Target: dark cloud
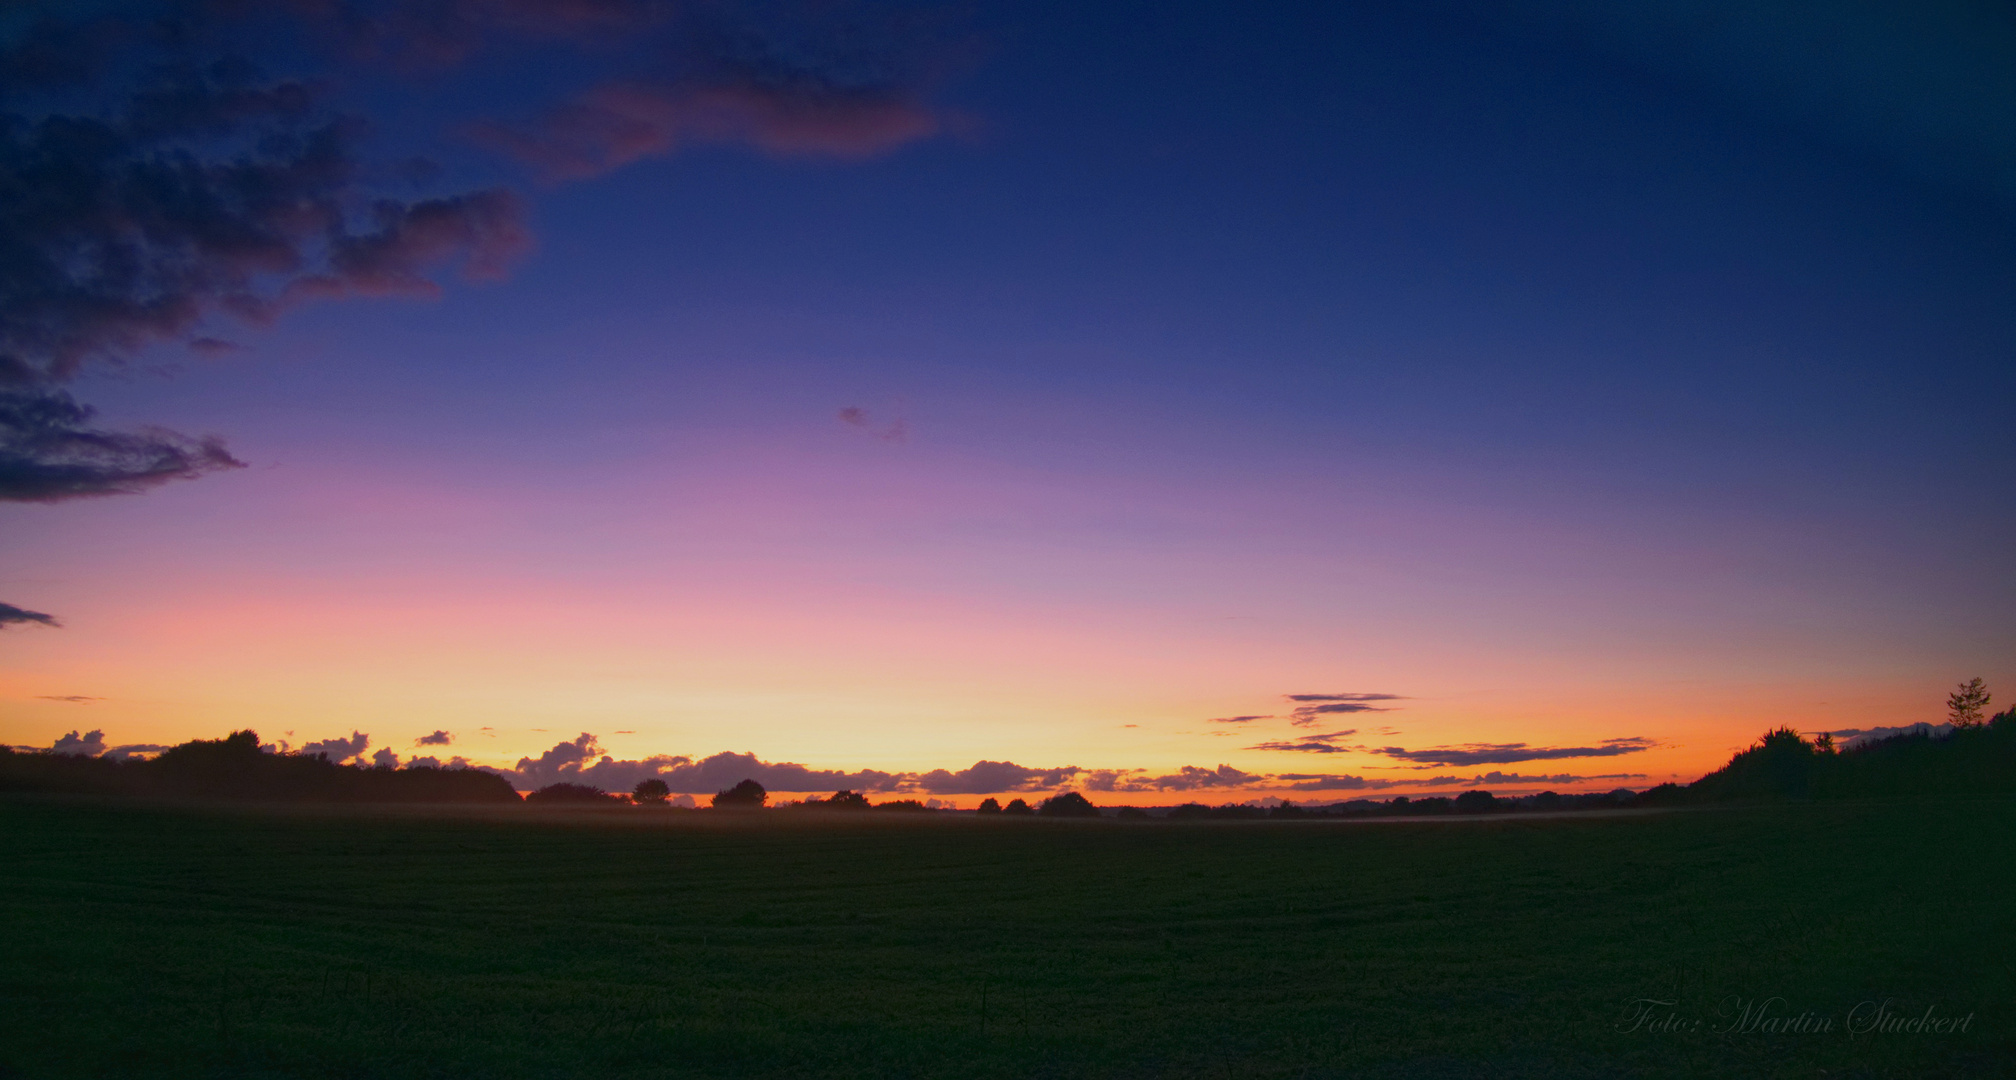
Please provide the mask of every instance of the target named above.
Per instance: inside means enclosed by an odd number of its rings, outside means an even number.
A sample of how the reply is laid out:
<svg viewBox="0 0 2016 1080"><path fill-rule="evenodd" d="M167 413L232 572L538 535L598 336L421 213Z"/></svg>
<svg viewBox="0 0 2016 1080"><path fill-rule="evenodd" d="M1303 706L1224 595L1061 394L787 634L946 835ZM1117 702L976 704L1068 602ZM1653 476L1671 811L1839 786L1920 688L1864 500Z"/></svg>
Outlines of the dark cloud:
<svg viewBox="0 0 2016 1080"><path fill-rule="evenodd" d="M1303 693L1283 695L1285 700L1296 703L1291 715L1291 723L1297 726L1309 726L1334 715L1390 711L1388 707L1372 704L1378 702L1405 700L1399 695L1384 693Z"/></svg>
<svg viewBox="0 0 2016 1080"><path fill-rule="evenodd" d="M154 427L134 432L109 432L87 426L93 412L60 390L42 389L27 391L0 391L0 501L52 502L81 497L135 493L173 480L190 479L215 471L244 467L215 436L192 438ZM6 611L20 609L0 608L0 622L8 621Z"/></svg>
<svg viewBox="0 0 2016 1080"><path fill-rule="evenodd" d="M913 785L932 794L946 795L961 794L985 794L1013 791L1026 791L1053 788L1065 783L1083 770L1071 766L1043 769L1024 767L1011 762L982 760L965 769L954 772L939 769L914 777Z"/></svg>
<svg viewBox="0 0 2016 1080"><path fill-rule="evenodd" d="M1209 723L1230 724L1243 724L1265 719L1270 719L1272 715L1260 714L1214 718L1208 720Z"/></svg>
<svg viewBox="0 0 2016 1080"><path fill-rule="evenodd" d="M416 756L409 759L405 762L405 768L458 768L469 767L471 763L465 758L459 755L451 757L446 763L434 756Z"/></svg>
<svg viewBox="0 0 2016 1080"><path fill-rule="evenodd" d="M840 409L837 417L845 424L860 429L884 441L903 442L907 440L907 421L899 417L885 425L878 423L871 418L867 410L860 407L851 406Z"/></svg>
<svg viewBox="0 0 2016 1080"><path fill-rule="evenodd" d="M470 277L493 277L528 244L515 197L500 189L411 202L388 198L367 185L356 148L361 122L325 112L309 85L286 81L264 83L244 64L222 62L171 71L125 97L108 116L10 111L0 119L0 366L20 382L61 382L92 360L118 360L153 342L182 336L216 313L260 324L304 299L345 295L428 295L437 288L423 275L431 269L458 263Z"/></svg>
<svg viewBox="0 0 2016 1080"><path fill-rule="evenodd" d="M1347 729L1339 731L1310 734L1287 740L1274 740L1251 746L1246 749L1259 750L1316 753L1324 754L1348 752L1363 749L1359 747L1335 745L1338 740L1357 734L1357 729Z"/></svg>
<svg viewBox="0 0 2016 1080"><path fill-rule="evenodd" d="M1381 790L1410 783L1408 781L1367 777L1344 774L1319 774L1283 773L1274 777L1275 786L1285 790L1304 791L1357 790Z"/></svg>
<svg viewBox="0 0 2016 1080"><path fill-rule="evenodd" d="M37 699L51 701L69 703L89 703L104 700L103 698L85 695L39 695Z"/></svg>
<svg viewBox="0 0 2016 1080"><path fill-rule="evenodd" d="M330 761L340 764L360 756L369 744L369 737L362 733L353 731L349 738L335 738L306 744L297 751L303 755L326 755Z"/></svg>
<svg viewBox="0 0 2016 1080"><path fill-rule="evenodd" d="M1616 756L1644 751L1657 746L1657 741L1642 736L1605 740L1596 747L1534 747L1524 743L1500 744L1475 744L1410 751L1397 747L1385 747L1372 751L1389 757L1426 765L1461 766L1508 763L1531 760Z"/></svg>
<svg viewBox="0 0 2016 1080"><path fill-rule="evenodd" d="M0 627L17 624L35 624L52 627L61 626L60 622L53 616L43 613L21 608L10 604L0 603Z"/></svg>
<svg viewBox="0 0 2016 1080"><path fill-rule="evenodd" d="M80 734L73 730L55 741L48 751L56 754L122 760L136 756L156 754L169 748L165 745L147 744L107 745L102 729Z"/></svg>
<svg viewBox="0 0 2016 1080"><path fill-rule="evenodd" d="M1924 721L1901 726L1883 726L1867 729L1845 729L1815 734L1827 734L1838 740L1847 740L1841 744L1843 749L1900 735L1926 734L1936 737L1949 733L1952 729L1949 723L1931 724Z"/></svg>
<svg viewBox="0 0 2016 1080"><path fill-rule="evenodd" d="M585 783L611 790L629 790L640 780L656 776L677 793L711 794L745 779L753 779L772 791L810 792L839 790L888 791L902 787L907 776L871 770L855 772L811 769L797 764L763 762L751 754L722 753L697 761L685 756L656 756L639 760L619 760L603 753L595 735L583 733L575 739L558 744L537 758L521 758L513 770L496 770L527 790L559 782Z"/></svg>
<svg viewBox="0 0 2016 1080"><path fill-rule="evenodd" d="M742 143L779 156L870 157L943 131L947 122L924 98L931 83L927 52L905 28L885 20L859 20L843 26L829 13L807 5L765 25L711 17L680 20L673 35L657 39L650 73L596 85L528 124L482 123L473 130L479 139L524 161L552 180L578 180L701 143Z"/></svg>
<svg viewBox="0 0 2016 1080"><path fill-rule="evenodd" d="M415 745L424 746L443 746L451 744L453 740L452 734L444 730L437 730L429 734L422 736L415 741Z"/></svg>
<svg viewBox="0 0 2016 1080"><path fill-rule="evenodd" d="M78 731L74 730L60 738L50 747L51 752L58 754L92 757L98 757L108 749L101 730L94 730L80 736Z"/></svg>

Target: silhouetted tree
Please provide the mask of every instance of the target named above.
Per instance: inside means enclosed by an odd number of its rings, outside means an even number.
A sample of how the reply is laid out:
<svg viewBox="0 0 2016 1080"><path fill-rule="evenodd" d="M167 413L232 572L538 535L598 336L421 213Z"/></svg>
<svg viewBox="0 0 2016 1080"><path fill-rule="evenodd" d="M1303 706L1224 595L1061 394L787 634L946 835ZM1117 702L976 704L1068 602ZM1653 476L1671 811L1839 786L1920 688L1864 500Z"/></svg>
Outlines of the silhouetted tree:
<svg viewBox="0 0 2016 1080"><path fill-rule="evenodd" d="M1273 808L1268 816L1276 818L1300 818L1309 816L1309 812L1303 808L1294 804L1291 800L1285 800Z"/></svg>
<svg viewBox="0 0 2016 1080"><path fill-rule="evenodd" d="M1000 803L994 797L988 797L979 804L977 812L984 815L1003 813Z"/></svg>
<svg viewBox="0 0 2016 1080"><path fill-rule="evenodd" d="M526 802L548 804L605 804L613 801L613 797L597 786L562 782L543 787L526 796Z"/></svg>
<svg viewBox="0 0 2016 1080"><path fill-rule="evenodd" d="M1960 685L1956 692L1948 696L1949 720L1953 727L1960 729L1976 728L1982 726L1984 711L1991 701L1991 696L1980 676Z"/></svg>
<svg viewBox="0 0 2016 1080"><path fill-rule="evenodd" d="M1035 812L1022 798L1015 798L1002 809L1004 815L1024 816L1032 816Z"/></svg>
<svg viewBox="0 0 2016 1080"><path fill-rule="evenodd" d="M633 790L632 797L635 802L641 805L658 805L666 802L670 794L669 786L661 779L654 777L639 781Z"/></svg>
<svg viewBox="0 0 2016 1080"><path fill-rule="evenodd" d="M1192 802L1172 807L1165 816L1170 819L1179 820L1208 818L1211 814L1211 808L1204 804Z"/></svg>
<svg viewBox="0 0 2016 1080"><path fill-rule="evenodd" d="M1490 812L1496 808L1497 800L1491 792L1479 789L1462 791L1455 799L1454 808L1456 812L1466 814L1480 814Z"/></svg>
<svg viewBox="0 0 2016 1080"><path fill-rule="evenodd" d="M863 794L843 789L817 804L820 808L836 810L866 810L870 808L869 800Z"/></svg>
<svg viewBox="0 0 2016 1080"><path fill-rule="evenodd" d="M1138 807L1128 806L1118 810L1116 815L1119 819L1130 820L1147 820L1151 817L1146 811Z"/></svg>
<svg viewBox="0 0 2016 1080"><path fill-rule="evenodd" d="M932 809L916 799L899 799L876 804L873 808L877 810L902 811L928 811Z"/></svg>
<svg viewBox="0 0 2016 1080"><path fill-rule="evenodd" d="M1039 815L1049 817L1060 817L1083 818L1100 816L1098 808L1082 795L1075 792L1064 792L1043 801L1038 810Z"/></svg>
<svg viewBox="0 0 2016 1080"><path fill-rule="evenodd" d="M1548 811L1560 809L1563 801L1561 796L1555 792L1550 790L1537 793L1529 798L1530 805L1534 810Z"/></svg>
<svg viewBox="0 0 2016 1080"><path fill-rule="evenodd" d="M715 809L732 810L750 810L761 809L767 801L767 791L761 784L751 779L744 779L730 788L718 792L712 797L711 804Z"/></svg>

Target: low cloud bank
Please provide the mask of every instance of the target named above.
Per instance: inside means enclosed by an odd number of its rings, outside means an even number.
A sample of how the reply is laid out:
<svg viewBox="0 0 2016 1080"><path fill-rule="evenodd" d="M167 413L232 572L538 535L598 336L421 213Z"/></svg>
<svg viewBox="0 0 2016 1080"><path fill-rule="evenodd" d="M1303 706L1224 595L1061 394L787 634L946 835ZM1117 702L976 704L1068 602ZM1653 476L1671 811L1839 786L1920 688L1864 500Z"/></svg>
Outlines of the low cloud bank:
<svg viewBox="0 0 2016 1080"><path fill-rule="evenodd" d="M982 760L965 769L916 772L817 769L797 763L764 761L752 753L724 752L698 759L681 754L626 760L604 753L596 735L587 732L507 768L478 765L461 756L418 755L403 759L389 747L367 754L372 737L358 730L349 735L309 742L295 749L282 741L260 747L268 753L326 757L333 764L356 764L387 768L475 768L501 776L520 790L533 790L558 783L593 785L607 791L628 792L644 779L659 778L684 805L748 779L779 793L817 793L846 790L883 795L965 796L1041 792L1069 789L1112 795L1261 790L1307 792L1339 792L1456 787L1556 785L1644 779L1644 774L1526 774L1492 771L1470 775L1375 777L1344 773L1250 772L1222 763L1214 767L1183 766L1170 773L1134 768L1028 767L1009 761ZM102 730L69 732L44 749L59 754L116 759L156 754L170 747L152 744L109 745ZM415 741L426 746L447 742L439 731Z"/></svg>

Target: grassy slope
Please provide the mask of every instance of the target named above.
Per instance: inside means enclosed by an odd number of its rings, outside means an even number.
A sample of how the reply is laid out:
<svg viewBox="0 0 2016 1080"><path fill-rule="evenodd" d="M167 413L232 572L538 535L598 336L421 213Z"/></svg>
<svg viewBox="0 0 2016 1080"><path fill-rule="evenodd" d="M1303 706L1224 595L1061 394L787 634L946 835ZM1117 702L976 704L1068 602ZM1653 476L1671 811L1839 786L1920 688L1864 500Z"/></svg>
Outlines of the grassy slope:
<svg viewBox="0 0 2016 1080"><path fill-rule="evenodd" d="M2016 873L2009 852L2016 797L1696 811L1647 817L1398 824L905 821L702 823L647 828L389 815L158 811L14 801L0 806L0 1075L526 1076L1642 1076L1996 1076L2016 1054ZM1858 1001L1890 998L1907 1012L1980 1013L1968 1036L1846 1036L1841 1020ZM1713 1034L1720 999L1784 997L1773 1013L1833 1015L1828 1035ZM1679 1001L1672 1011L1706 1021L1699 1033L1618 1032L1626 1002L1646 996Z"/></svg>

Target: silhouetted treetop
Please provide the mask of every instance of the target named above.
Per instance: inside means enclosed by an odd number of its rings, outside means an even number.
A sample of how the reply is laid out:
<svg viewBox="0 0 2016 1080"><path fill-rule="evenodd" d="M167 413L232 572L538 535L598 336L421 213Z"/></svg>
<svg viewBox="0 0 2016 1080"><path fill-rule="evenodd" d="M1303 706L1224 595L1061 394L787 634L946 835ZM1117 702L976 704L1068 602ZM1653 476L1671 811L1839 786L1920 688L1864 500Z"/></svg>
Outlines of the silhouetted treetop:
<svg viewBox="0 0 2016 1080"><path fill-rule="evenodd" d="M767 791L761 784L752 779L744 779L731 787L718 792L712 799L711 804L718 809L741 810L761 809L767 801Z"/></svg>
<svg viewBox="0 0 2016 1080"><path fill-rule="evenodd" d="M1039 815L1047 817L1082 818L1100 816L1098 808L1081 794L1074 792L1063 792L1045 800L1038 810Z"/></svg>

